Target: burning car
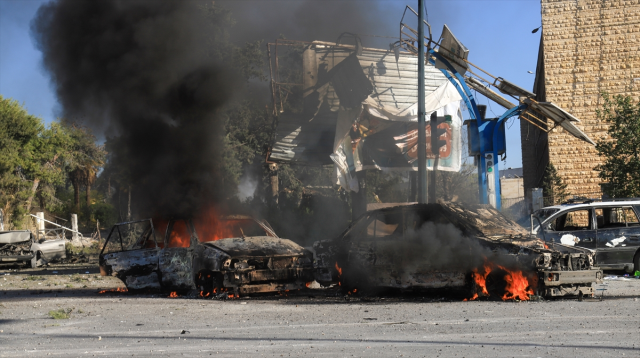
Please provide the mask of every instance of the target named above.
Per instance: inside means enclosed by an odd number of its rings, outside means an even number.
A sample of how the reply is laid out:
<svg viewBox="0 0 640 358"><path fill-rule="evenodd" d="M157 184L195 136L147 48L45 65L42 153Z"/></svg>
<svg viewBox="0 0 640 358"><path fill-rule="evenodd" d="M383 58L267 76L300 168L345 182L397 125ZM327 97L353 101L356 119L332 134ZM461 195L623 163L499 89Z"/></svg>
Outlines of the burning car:
<svg viewBox="0 0 640 358"><path fill-rule="evenodd" d="M347 292L368 291L382 288L401 289L456 289L468 291L472 299L482 296L492 296L498 298L527 300L533 294L544 296L593 295L592 283L602 281L602 271L594 265L594 254L589 250L563 245L548 246L489 205L463 205L441 202L437 204L418 204L397 206L367 212L352 224L338 239L314 243L317 265L325 270L325 276L317 279L323 284L339 283Z"/></svg>
<svg viewBox="0 0 640 358"><path fill-rule="evenodd" d="M28 230L12 230L10 231L0 231L0 264L21 264L28 263L33 268L44 265L49 261L57 260L66 258L65 239L48 240L44 239L36 240L32 232Z"/></svg>
<svg viewBox="0 0 640 358"><path fill-rule="evenodd" d="M278 237L266 221L246 216L235 215L201 221L176 219L165 222L155 222L151 219L117 224L112 228L99 257L101 275L114 275L121 279L129 290L150 288L184 292L196 290L204 297L225 292L236 295L263 292L283 291L302 288L314 279L313 254L292 241Z"/></svg>

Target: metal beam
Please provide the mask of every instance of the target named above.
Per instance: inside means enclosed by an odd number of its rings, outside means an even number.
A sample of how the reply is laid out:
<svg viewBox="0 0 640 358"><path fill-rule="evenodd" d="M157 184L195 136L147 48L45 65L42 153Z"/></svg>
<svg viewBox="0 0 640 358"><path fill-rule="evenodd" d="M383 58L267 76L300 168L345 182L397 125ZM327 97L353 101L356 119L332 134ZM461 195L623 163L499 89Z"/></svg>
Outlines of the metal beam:
<svg viewBox="0 0 640 358"><path fill-rule="evenodd" d="M464 101L469 111L469 115L477 122L477 127L480 128L482 124L482 120L473 95L464 80L464 79L450 63L442 56L432 49L428 52L435 58L445 64L448 69L441 69L442 72L456 88ZM486 148L483 137L478 133L480 144L480 150L481 154L477 162L478 166L479 195L480 203L483 204L488 204L487 187L487 180L485 170L486 166L484 153ZM435 61L431 61L435 66Z"/></svg>
<svg viewBox="0 0 640 358"><path fill-rule="evenodd" d="M418 89L418 141L417 145L418 155L418 203L427 203L427 184L426 161L426 130L425 107L425 59L424 32L424 0L418 0Z"/></svg>

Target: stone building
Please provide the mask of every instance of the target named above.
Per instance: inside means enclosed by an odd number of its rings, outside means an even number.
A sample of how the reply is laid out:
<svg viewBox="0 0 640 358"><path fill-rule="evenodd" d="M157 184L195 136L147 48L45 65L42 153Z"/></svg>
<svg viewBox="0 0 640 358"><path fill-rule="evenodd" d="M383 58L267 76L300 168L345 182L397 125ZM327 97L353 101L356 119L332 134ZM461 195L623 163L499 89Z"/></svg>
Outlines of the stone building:
<svg viewBox="0 0 640 358"><path fill-rule="evenodd" d="M595 141L601 140L608 127L596 119L596 111L602 104L600 93L630 95L637 101L640 95L640 0L541 0L542 31L535 82L533 90L539 102L553 102L582 121L577 126ZM546 166L551 161L572 194L591 194L599 192L601 182L594 168L601 160L593 146L572 136L559 127L554 128L550 121L548 134L525 121L521 119L521 132L525 190L529 198L531 188L541 187Z"/></svg>

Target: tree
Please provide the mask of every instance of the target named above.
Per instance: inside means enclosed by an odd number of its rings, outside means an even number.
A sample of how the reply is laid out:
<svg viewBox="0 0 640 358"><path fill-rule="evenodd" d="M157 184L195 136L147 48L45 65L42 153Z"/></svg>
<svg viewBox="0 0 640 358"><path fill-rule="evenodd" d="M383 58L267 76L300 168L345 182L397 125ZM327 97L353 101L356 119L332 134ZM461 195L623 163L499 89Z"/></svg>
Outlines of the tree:
<svg viewBox="0 0 640 358"><path fill-rule="evenodd" d="M558 173L554 165L550 162L546 167L543 181L543 194L545 198L545 206L555 205L563 201L567 195L567 184L564 183Z"/></svg>
<svg viewBox="0 0 640 358"><path fill-rule="evenodd" d="M604 92L602 96L604 102L601 109L597 110L597 119L609 125L607 134L597 142L596 148L599 155L603 160L602 164L596 166L595 170L599 172L599 177L609 185L604 186L605 192L612 197L640 197L640 102L634 104L630 96L617 95L612 98Z"/></svg>
<svg viewBox="0 0 640 358"><path fill-rule="evenodd" d="M44 126L41 119L31 115L17 102L0 96L0 202L6 215L5 220L8 226L23 227L24 214L30 212L34 198L38 198L41 207L55 208L62 203L56 197L56 187L63 184L66 179L66 165L70 152L69 144L70 136L64 125L54 122L48 128Z"/></svg>
<svg viewBox="0 0 640 358"><path fill-rule="evenodd" d="M5 220L7 224L20 227L25 207L18 204L28 196L29 189L33 187L33 182L29 182L24 172L24 167L30 167L29 162L33 148L33 142L42 130L42 125L40 119L29 114L17 101L0 97L0 200L6 216Z"/></svg>
<svg viewBox="0 0 640 358"><path fill-rule="evenodd" d="M33 183L26 204L26 212L30 211L34 197L38 197L41 208L49 207L51 209L60 206L61 202L55 196L56 186L62 185L65 181L66 177L65 166L66 161L69 156L69 146L70 138L69 133L64 126L54 121L48 128L42 128L40 135L34 138L30 143L30 150L25 151L26 161L25 173L27 177L32 179Z"/></svg>
<svg viewBox="0 0 640 358"><path fill-rule="evenodd" d="M437 176L437 182L436 193L438 198L441 198L445 201L461 201L469 203L479 203L478 191L477 168L471 163L463 162L459 172L444 171L442 170L438 171ZM463 143L462 148L466 147Z"/></svg>
<svg viewBox="0 0 640 358"><path fill-rule="evenodd" d="M84 185L86 192L86 205L88 209L91 205L90 194L91 186L95 181L97 175L104 163L106 155L105 147L96 144L94 136L88 128L72 123L66 123L69 132L70 142L70 154L68 157L68 169L69 177L74 189L74 204L77 211L80 211L80 188Z"/></svg>

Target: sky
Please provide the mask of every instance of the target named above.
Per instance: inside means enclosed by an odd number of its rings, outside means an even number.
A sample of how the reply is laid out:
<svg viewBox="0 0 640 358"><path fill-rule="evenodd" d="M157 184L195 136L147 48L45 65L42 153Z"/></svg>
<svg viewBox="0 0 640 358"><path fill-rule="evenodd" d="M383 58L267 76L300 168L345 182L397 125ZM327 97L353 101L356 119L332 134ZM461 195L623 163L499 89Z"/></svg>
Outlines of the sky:
<svg viewBox="0 0 640 358"><path fill-rule="evenodd" d="M468 60L497 77L501 77L531 91L533 85L541 31L534 34L530 32L541 25L540 0L452 0L436 1L426 0L427 11L434 38L438 38L445 22L459 40L470 50ZM42 55L35 47L30 34L30 23L40 5L48 1L38 0L0 0L0 96L17 100L32 114L41 117L47 124L55 120L59 107L49 77L42 67ZM234 33L242 40L251 38L260 39L260 35L271 36L264 41L274 41L278 33L288 33L287 38L296 39L295 33L286 21L270 21L263 25L271 30L256 35L247 32L249 28L255 28L255 22L250 27L242 21L255 21L264 7L284 10L294 8L301 3L294 0L263 0L259 2L247 0L224 1L238 14L248 14L244 18L239 15ZM375 33L361 35L364 46L388 48L388 43L396 41L388 38L365 36L370 35L397 37L400 20L406 5L417 8L418 1L342 0L351 1L366 14L368 6L376 5L387 16L377 20L380 24ZM507 162L500 163L501 168L522 167L519 120L515 118L507 122ZM499 117L505 110L501 107L478 95L478 104L488 104L487 117ZM328 9L339 4L339 0L323 0ZM344 31L349 31L349 24L346 20L344 24L331 24L332 28L344 25ZM335 41L334 37L316 40Z"/></svg>

